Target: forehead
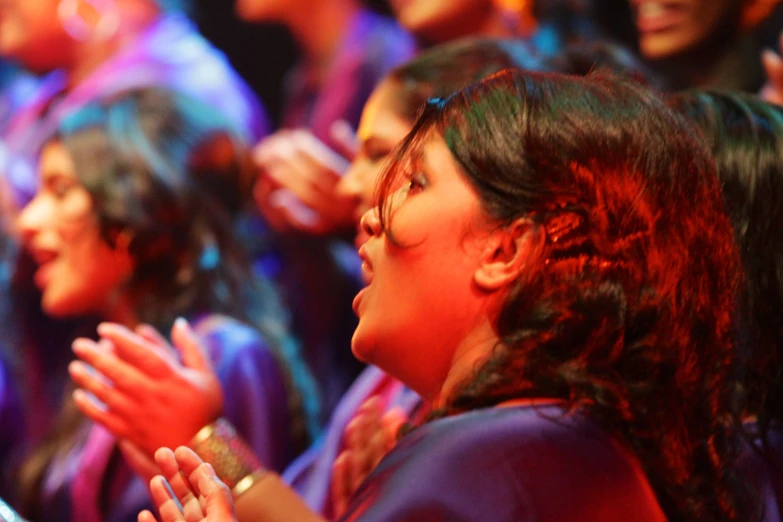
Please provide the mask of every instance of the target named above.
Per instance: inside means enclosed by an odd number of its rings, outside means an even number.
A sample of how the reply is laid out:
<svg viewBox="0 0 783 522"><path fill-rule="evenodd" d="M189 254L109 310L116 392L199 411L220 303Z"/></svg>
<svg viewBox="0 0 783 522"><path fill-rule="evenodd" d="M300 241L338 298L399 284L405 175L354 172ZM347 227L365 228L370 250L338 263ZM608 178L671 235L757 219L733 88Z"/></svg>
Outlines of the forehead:
<svg viewBox="0 0 783 522"><path fill-rule="evenodd" d="M41 152L39 164L39 170L41 177L56 175L68 176L75 177L75 167L71 156L66 147L59 141L54 140L45 145Z"/></svg>
<svg viewBox="0 0 783 522"><path fill-rule="evenodd" d="M389 80L385 80L374 90L364 107L357 134L361 142L378 135L395 137L398 142L409 132L413 125L398 111L398 102L401 92L401 88L397 82Z"/></svg>

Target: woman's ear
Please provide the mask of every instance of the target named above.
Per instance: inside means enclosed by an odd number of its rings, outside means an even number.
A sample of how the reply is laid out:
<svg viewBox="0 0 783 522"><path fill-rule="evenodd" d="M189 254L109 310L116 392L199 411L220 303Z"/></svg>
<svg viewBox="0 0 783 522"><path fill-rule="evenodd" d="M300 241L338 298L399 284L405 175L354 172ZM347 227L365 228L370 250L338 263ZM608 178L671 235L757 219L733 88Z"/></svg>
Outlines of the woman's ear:
<svg viewBox="0 0 783 522"><path fill-rule="evenodd" d="M493 291L501 289L516 280L527 267L531 266L541 254L544 245L545 235L542 229L528 219L523 218L515 221L509 226L492 232L482 253L479 265L474 274L474 280L478 287L486 291Z"/></svg>

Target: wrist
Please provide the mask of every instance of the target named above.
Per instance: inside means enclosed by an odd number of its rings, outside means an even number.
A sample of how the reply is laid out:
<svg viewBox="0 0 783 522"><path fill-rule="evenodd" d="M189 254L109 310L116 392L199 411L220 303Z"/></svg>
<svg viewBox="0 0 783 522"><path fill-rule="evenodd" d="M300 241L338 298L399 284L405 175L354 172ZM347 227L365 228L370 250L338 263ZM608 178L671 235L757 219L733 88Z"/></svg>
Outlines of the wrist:
<svg viewBox="0 0 783 522"><path fill-rule="evenodd" d="M202 460L212 466L218 478L230 488L235 499L266 475L267 471L251 449L238 434L235 429L227 420L221 418L216 421L204 427L194 436L189 445Z"/></svg>

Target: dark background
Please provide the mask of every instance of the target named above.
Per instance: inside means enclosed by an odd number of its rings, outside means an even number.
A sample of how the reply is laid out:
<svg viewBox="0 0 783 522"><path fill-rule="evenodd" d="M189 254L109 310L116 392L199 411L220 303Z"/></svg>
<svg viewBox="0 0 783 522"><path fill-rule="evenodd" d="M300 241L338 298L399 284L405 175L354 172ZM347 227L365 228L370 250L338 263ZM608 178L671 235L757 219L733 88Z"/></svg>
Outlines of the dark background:
<svg viewBox="0 0 783 522"><path fill-rule="evenodd" d="M256 91L264 103L275 126L279 122L282 91L282 81L286 72L295 62L298 52L294 41L283 27L270 24L254 24L243 22L234 13L233 0L194 0L193 18L198 25L203 35L225 52L235 69ZM385 0L367 0L366 4L379 12L390 14Z"/></svg>

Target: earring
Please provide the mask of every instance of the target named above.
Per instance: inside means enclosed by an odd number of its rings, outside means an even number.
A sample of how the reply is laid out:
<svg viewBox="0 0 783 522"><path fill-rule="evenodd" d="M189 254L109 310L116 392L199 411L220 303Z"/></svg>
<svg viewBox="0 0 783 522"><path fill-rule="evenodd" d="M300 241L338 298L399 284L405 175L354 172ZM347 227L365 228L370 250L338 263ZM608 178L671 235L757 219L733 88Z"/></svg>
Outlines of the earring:
<svg viewBox="0 0 783 522"><path fill-rule="evenodd" d="M84 42L92 38L102 41L109 39L117 32L119 25L119 17L114 0L60 0L57 11L59 21L67 33L76 40ZM97 23L88 22L79 12L79 7L85 3L97 13L98 19Z"/></svg>

